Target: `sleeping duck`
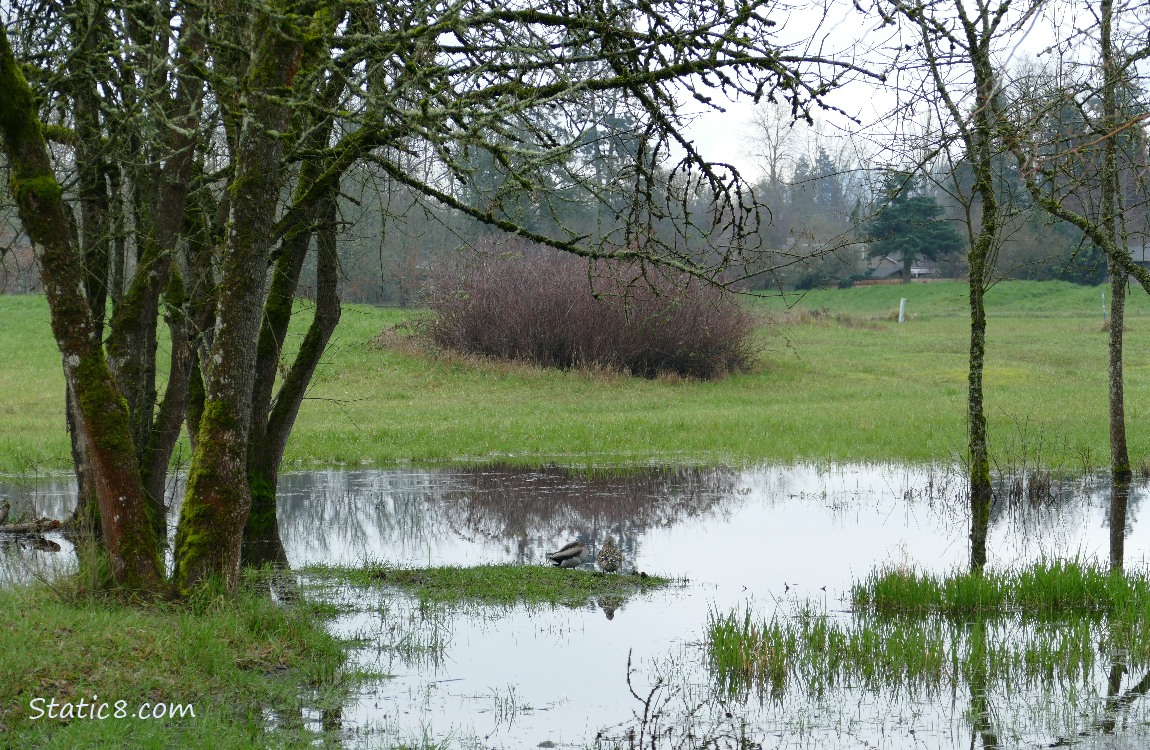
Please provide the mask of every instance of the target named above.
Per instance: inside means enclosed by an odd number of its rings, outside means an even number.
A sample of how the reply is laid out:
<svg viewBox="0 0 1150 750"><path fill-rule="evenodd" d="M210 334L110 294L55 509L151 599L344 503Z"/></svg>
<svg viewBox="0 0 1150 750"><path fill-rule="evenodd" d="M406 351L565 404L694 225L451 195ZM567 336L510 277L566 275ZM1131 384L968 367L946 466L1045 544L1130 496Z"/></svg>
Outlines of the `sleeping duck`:
<svg viewBox="0 0 1150 750"><path fill-rule="evenodd" d="M566 568L575 568L582 564L588 559L589 553L588 549L581 543L577 541L572 541L555 552L549 553L545 556L556 566Z"/></svg>

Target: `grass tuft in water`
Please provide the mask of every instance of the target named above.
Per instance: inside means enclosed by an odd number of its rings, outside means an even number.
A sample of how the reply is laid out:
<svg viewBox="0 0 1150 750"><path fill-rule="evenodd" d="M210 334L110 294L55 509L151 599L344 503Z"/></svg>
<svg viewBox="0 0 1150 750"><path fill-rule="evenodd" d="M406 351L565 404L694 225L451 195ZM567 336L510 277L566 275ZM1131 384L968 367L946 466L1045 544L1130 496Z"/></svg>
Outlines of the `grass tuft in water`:
<svg viewBox="0 0 1150 750"><path fill-rule="evenodd" d="M1006 571L990 571L979 574L961 572L940 577L908 569L881 569L853 587L851 596L854 607L881 615L919 615L938 614L955 619L1011 613L1051 616L1089 613L1121 615L1125 619L1140 611L1150 615L1150 578L1145 571L1117 572L1077 561L1043 560L1032 566Z"/></svg>
<svg viewBox="0 0 1150 750"><path fill-rule="evenodd" d="M789 616L776 616L768 621L756 621L751 612L710 613L705 640L711 672L723 694L736 698L752 692L780 701L788 689L800 685L808 694L819 695L838 683L859 684L870 689L906 686L937 688L955 657L949 648L945 624L939 621L873 622L841 621L807 603Z"/></svg>
<svg viewBox="0 0 1150 750"><path fill-rule="evenodd" d="M393 568L378 563L355 567L314 566L305 569L305 573L319 579L337 580L359 586L391 586L410 592L423 602L470 603L491 605L546 604L578 607L595 600L616 602L635 594L670 584L670 579L645 574L621 575L539 566L517 565L490 565L470 567Z"/></svg>
<svg viewBox="0 0 1150 750"><path fill-rule="evenodd" d="M705 636L708 662L718 691L735 698L752 692L778 700L795 689L817 696L838 685L930 695L974 681L1006 690L1038 688L1086 696L1094 690L1092 679L1099 665L1115 664L1132 673L1150 669L1150 581L1145 570L1124 574L1073 561L1043 561L1031 567L979 576L961 573L940 577L905 569L879 571L853 589L853 613L830 613L808 603L761 620L750 611L711 612Z"/></svg>

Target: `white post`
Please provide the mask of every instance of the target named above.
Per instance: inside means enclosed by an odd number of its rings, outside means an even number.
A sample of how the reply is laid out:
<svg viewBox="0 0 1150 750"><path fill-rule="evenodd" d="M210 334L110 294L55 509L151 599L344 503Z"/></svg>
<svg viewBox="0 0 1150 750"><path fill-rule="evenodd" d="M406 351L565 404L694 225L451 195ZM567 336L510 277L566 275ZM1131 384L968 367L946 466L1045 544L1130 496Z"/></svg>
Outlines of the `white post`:
<svg viewBox="0 0 1150 750"><path fill-rule="evenodd" d="M1106 303L1105 290L1102 290L1101 294L1102 296L1102 319L1104 325L1107 320L1107 314Z"/></svg>
<svg viewBox="0 0 1150 750"><path fill-rule="evenodd" d="M905 308L907 300L906 298L900 298L899 314L898 323L904 323L905 319Z"/></svg>

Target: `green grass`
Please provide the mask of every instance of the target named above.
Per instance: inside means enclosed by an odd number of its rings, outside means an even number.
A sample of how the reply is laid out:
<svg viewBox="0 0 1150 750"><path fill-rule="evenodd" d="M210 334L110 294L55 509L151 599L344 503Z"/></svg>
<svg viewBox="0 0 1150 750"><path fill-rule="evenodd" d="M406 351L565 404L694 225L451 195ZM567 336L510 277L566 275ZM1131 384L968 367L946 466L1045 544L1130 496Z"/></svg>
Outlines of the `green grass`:
<svg viewBox="0 0 1150 750"><path fill-rule="evenodd" d="M312 387L287 450L287 466L412 462L500 461L521 464L619 465L655 462L743 463L769 460L960 461L964 449L968 328L965 284L937 283L811 292L798 303L805 308L826 308L864 321L865 328L828 322L788 323L785 316L760 331L762 354L756 370L717 382L693 382L677 379L646 381L602 373L562 372L456 356L433 356L404 343L377 344L378 332L418 313L348 305ZM1003 282L989 292L986 397L992 453L1003 463L1020 453L1038 454L1051 466L1079 470L1104 464L1108 453L1106 358L1107 338L1100 328L1101 289L1054 282ZM0 348L15 355L0 359L0 473L25 474L68 468L69 454L62 412L63 388L59 359L48 328L46 305L41 297L0 297ZM1150 434L1143 427L1150 398L1150 365L1141 354L1150 349L1150 299L1134 290L1129 307L1126 376L1130 449L1136 465L1150 457ZM903 295L913 319L902 326L886 319ZM778 299L747 302L775 314L784 307ZM292 334L298 342L308 315L305 309Z"/></svg>
<svg viewBox="0 0 1150 750"><path fill-rule="evenodd" d="M389 586L413 593L420 601L451 604L512 605L516 604L539 605L544 604L580 607L595 599L615 602L616 607L631 595L667 585L671 581L657 576L614 574L556 568L548 566L504 565L487 565L472 567L439 567L408 569L369 564L357 567L311 566L302 572L321 580L334 580L357 586Z"/></svg>
<svg viewBox="0 0 1150 750"><path fill-rule="evenodd" d="M1088 689L1095 666L1117 660L1133 673L1150 668L1150 571L1118 573L1072 561L1042 561L1032 566L983 574L957 573L942 577L902 570L879 571L853 588L853 612L842 618L808 605L761 620L749 610L710 614L705 635L708 662L717 688L731 697L755 693L780 699L791 689L817 695L841 683L874 689L924 691L952 690L974 679L1003 689L1015 685Z"/></svg>
<svg viewBox="0 0 1150 750"><path fill-rule="evenodd" d="M1052 703L1050 690L1064 691L1072 704L1076 694L1090 695L1095 667L1117 660L1136 673L1150 664L1150 638L1145 611L1136 621L1070 616L1054 621L1016 617L964 622L938 617L892 619L858 616L843 620L808 606L791 616L762 620L747 612L712 613L704 637L708 663L715 689L724 695L740 699L752 694L778 701L793 693L818 697L840 685L888 694L908 693L920 697L965 691L976 681L979 690L999 694L1014 687L1040 688L1044 703Z"/></svg>
<svg viewBox="0 0 1150 750"><path fill-rule="evenodd" d="M895 569L876 572L852 588L852 602L855 607L883 615L924 615L939 614L953 618L969 619L974 617L1012 613L1045 616L1052 616L1070 613L1100 613L1111 614L1142 610L1150 611L1150 578L1143 570L1125 574L1074 561L1044 560L1030 566L1004 571L988 571L983 574L964 572L940 576L912 570Z"/></svg>
<svg viewBox="0 0 1150 750"><path fill-rule="evenodd" d="M336 675L345 660L341 645L325 632L316 614L305 607L285 608L254 594L215 599L203 598L180 604L127 604L108 599L87 599L73 592L61 592L61 585L0 588L0 679L0 747L25 748L119 747L124 748L199 747L228 748L313 747L320 736L302 725L301 710L305 705L314 709L337 708L347 695ZM31 703L37 697L62 703L92 702L110 703L105 720L86 718L63 721L38 715ZM191 704L195 715L171 720L147 720L112 717L116 701L123 701L129 715L143 703Z"/></svg>

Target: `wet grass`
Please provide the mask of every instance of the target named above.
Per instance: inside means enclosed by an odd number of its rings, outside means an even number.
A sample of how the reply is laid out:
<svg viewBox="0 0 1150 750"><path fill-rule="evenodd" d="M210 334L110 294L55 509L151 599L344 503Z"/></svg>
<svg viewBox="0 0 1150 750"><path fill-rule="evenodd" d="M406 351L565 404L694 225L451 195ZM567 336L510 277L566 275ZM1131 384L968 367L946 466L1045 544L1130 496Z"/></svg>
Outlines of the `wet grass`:
<svg viewBox="0 0 1150 750"><path fill-rule="evenodd" d="M1070 616L1052 621L1014 616L990 620L958 621L938 616L918 618L837 617L810 605L785 618L761 620L749 612L712 613L705 634L708 663L717 689L732 699L754 694L780 701L792 691L818 697L838 687L929 697L979 682L981 690L1040 689L1089 691L1096 669L1117 662L1134 672L1150 665L1150 634L1143 619L1141 629L1127 628L1128 623L1087 616Z"/></svg>
<svg viewBox="0 0 1150 750"><path fill-rule="evenodd" d="M964 572L940 576L914 570L890 569L876 572L852 588L852 603L855 608L881 615L941 615L956 619L971 619L984 616L1020 613L1036 616L1079 615L1092 613L1115 614L1133 612L1150 613L1150 577L1142 570L1124 573L1077 561L1043 560L1033 565L1005 571L989 571L980 575Z"/></svg>
<svg viewBox="0 0 1150 750"><path fill-rule="evenodd" d="M752 692L779 700L793 689L817 696L837 686L931 694L977 683L980 691L1021 688L1092 693L1098 668L1118 666L1128 673L1150 670L1150 578L1144 570L1125 575L1072 561L1054 561L1006 572L989 572L982 576L959 574L941 577L901 570L878 572L854 588L852 613L831 613L810 603L768 619L756 617L750 609L710 614L705 635L708 662L717 687L725 694L740 697Z"/></svg>
<svg viewBox="0 0 1150 750"><path fill-rule="evenodd" d="M747 302L778 319L760 328L761 358L754 371L711 383L669 378L647 381L604 372L566 372L428 352L394 335L380 338L380 332L422 313L348 305L286 451L289 466L488 461L533 465L551 462L587 466L689 461L713 464L770 460L957 461L964 454L967 333L964 284L941 283L874 287L813 293L798 301L801 310L828 310L828 314L784 316L781 301ZM1107 337L1100 330L1101 290L1058 283L1012 282L995 285L988 297L988 348L985 381L992 451L1002 466L1015 454L1041 452L1043 466L1074 471L1095 469L1106 461ZM0 361L0 474L67 469L70 458L62 413L63 378L42 297L0 297L0 347L15 354ZM1150 433L1140 429L1150 397L1150 367L1131 359L1126 368L1130 450L1136 465L1150 458ZM1135 294L1130 299L1127 347L1132 352L1150 349L1150 298ZM903 295L915 319L903 326L886 318ZM297 344L311 313L303 302L288 347Z"/></svg>
<svg viewBox="0 0 1150 750"><path fill-rule="evenodd" d="M202 747L225 748L314 747L323 736L303 722L304 710L337 709L348 693L338 673L345 659L341 645L326 632L319 617L305 606L281 607L265 596L247 592L238 597L201 598L185 603L125 603L112 599L86 597L60 584L0 588L0 674L8 676L0 681L0 747L22 748L137 747ZM110 704L103 719L75 716L70 720L37 717L49 700L76 705L83 698L90 706L94 702ZM159 720L130 718L142 704L170 703L193 706L194 714ZM115 702L123 700L127 718L115 718Z"/></svg>
<svg viewBox="0 0 1150 750"><path fill-rule="evenodd" d="M645 574L626 575L538 566L514 565L489 565L470 567L393 568L382 565L369 564L355 567L314 566L304 569L303 573L319 581L337 582L364 587L388 586L411 593L423 602L454 604L511 605L520 604L580 607L594 600L620 603L632 595L668 585L672 580Z"/></svg>

